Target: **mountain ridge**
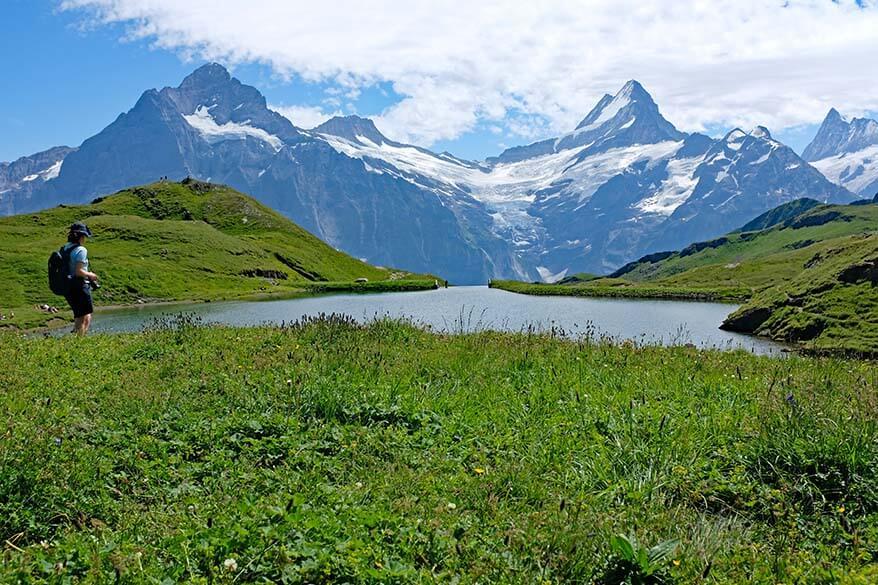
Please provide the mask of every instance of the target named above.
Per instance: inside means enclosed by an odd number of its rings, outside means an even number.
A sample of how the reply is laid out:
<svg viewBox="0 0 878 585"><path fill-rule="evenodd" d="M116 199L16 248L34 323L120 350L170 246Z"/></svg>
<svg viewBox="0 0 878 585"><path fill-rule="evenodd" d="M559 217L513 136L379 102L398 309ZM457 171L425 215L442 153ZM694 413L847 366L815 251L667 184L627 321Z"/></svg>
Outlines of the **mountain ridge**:
<svg viewBox="0 0 878 585"><path fill-rule="evenodd" d="M399 266L417 272L440 272L456 283L476 283L499 277L549 280L580 272L607 273L643 254L722 234L779 204L806 195L825 202L852 200L853 194L831 183L762 127L730 133L723 140L680 132L662 116L658 106L643 86L631 79L615 95L602 97L571 133L508 151L480 163L389 140L370 119L353 116L331 118L312 130L302 130L268 107L260 91L235 79L221 65L209 64L188 75L178 87L145 91L134 107L65 157L58 176L35 186L24 196L19 188L0 195L0 210L16 212L64 202L77 202L133 184L148 182L161 176L197 178L221 182L250 193L336 247L374 264Z"/></svg>

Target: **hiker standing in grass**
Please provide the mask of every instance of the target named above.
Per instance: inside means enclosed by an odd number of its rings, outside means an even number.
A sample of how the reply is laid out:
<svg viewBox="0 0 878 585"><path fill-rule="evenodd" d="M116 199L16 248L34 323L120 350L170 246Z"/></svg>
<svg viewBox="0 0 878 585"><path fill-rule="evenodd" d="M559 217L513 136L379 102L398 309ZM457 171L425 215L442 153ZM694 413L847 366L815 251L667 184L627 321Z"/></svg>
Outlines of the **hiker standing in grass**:
<svg viewBox="0 0 878 585"><path fill-rule="evenodd" d="M61 253L63 257L69 258L69 272L71 279L65 297L74 314L74 333L82 335L86 334L90 328L93 312L92 287L96 288L99 278L97 274L89 271L89 264L87 250L84 245L87 238L93 235L84 223L77 222L71 226L68 236L68 243L62 248Z"/></svg>

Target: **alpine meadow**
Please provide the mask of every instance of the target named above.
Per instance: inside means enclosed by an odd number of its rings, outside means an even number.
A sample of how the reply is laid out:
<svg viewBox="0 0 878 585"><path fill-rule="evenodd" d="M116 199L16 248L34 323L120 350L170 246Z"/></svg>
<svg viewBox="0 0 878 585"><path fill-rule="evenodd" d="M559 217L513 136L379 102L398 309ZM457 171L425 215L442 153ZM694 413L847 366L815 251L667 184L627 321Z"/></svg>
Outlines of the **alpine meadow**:
<svg viewBox="0 0 878 585"><path fill-rule="evenodd" d="M259 0L36 0L6 2L0 10L4 88L0 104L0 584L388 584L657 585L762 584L869 585L878 583L878 244L878 8L876 0L595 0L447 2Z"/></svg>

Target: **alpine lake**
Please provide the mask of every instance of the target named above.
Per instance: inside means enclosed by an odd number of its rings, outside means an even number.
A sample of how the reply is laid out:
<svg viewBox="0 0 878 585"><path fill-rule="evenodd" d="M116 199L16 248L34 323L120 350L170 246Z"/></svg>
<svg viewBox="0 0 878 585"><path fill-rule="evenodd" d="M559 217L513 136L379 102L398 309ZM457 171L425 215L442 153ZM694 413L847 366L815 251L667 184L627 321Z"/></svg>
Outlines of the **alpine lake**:
<svg viewBox="0 0 878 585"><path fill-rule="evenodd" d="M183 315L202 323L235 326L284 325L322 314L346 314L361 322L384 318L406 319L440 333L465 333L483 330L551 333L572 338L611 339L618 342L628 341L640 344L678 345L692 344L699 348L728 350L741 349L758 354L778 355L789 349L782 344L759 338L723 331L718 328L725 317L738 307L733 304L705 302L522 295L481 286L461 286L429 291L370 294L331 294L279 300L210 302L144 306L103 311L96 314L92 332L99 333L136 332Z"/></svg>

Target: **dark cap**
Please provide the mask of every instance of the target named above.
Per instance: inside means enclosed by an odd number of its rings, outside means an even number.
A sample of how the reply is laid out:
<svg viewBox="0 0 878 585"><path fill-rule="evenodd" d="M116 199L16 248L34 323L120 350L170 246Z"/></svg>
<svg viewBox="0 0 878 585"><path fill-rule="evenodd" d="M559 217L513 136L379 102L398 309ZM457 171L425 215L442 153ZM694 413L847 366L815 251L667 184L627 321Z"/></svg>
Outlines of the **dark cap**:
<svg viewBox="0 0 878 585"><path fill-rule="evenodd" d="M71 225L70 229L70 233L78 235L84 235L88 237L92 237L92 233L89 229L84 223L80 222L76 222Z"/></svg>

